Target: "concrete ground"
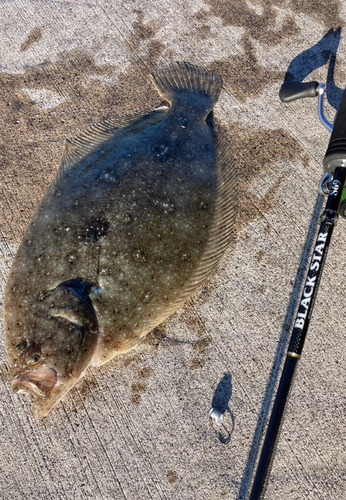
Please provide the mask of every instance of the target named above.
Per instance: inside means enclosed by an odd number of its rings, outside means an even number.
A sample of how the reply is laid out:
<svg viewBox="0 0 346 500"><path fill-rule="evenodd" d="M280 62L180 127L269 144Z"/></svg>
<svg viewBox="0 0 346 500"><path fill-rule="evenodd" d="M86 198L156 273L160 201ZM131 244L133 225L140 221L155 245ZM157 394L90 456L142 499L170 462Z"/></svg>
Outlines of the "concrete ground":
<svg viewBox="0 0 346 500"><path fill-rule="evenodd" d="M150 72L175 60L186 60L211 70L223 77L224 89L214 112L233 145L239 176L240 207L236 245L231 246L216 276L193 300L164 324L154 331L140 347L97 369L93 369L46 418L34 419L31 414L31 395L11 394L9 366L5 351L2 323L0 335L0 499L63 499L192 500L245 499L279 373L323 199L316 194L329 134L317 120L317 100L297 101L287 106L281 103L277 94L289 68L290 78L329 81L326 113L332 121L346 80L345 36L336 29L345 25L346 5L340 0L325 2L318 0L189 0L182 2L162 0L100 0L86 1L0 0L0 174L1 178L0 253L1 293L13 257L34 210L55 174L65 138L77 135L91 123L117 115L154 107L160 101L148 78ZM270 499L346 499L346 412L345 295L346 223L341 219L335 230L308 337L293 388L266 496ZM225 412L223 435L230 434L230 443L223 443L208 415L212 403Z"/></svg>

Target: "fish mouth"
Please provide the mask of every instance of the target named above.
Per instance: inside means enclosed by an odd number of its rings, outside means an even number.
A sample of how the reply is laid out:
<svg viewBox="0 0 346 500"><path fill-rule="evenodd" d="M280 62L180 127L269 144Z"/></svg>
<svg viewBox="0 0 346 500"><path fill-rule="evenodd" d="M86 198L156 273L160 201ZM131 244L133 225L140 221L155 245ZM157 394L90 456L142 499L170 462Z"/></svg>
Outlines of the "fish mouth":
<svg viewBox="0 0 346 500"><path fill-rule="evenodd" d="M12 389L14 393L15 393L27 390L37 396L45 398L49 396L53 388L57 383L57 374L53 369L49 368L45 365L41 365L38 369L29 371L16 377L12 382Z"/></svg>
<svg viewBox="0 0 346 500"><path fill-rule="evenodd" d="M21 373L17 373L12 381L12 389L14 393L28 391L36 396L33 406L33 415L36 417L44 417L48 415L52 409L74 386L85 374L88 366L82 371L78 377L69 374L65 376L58 376L54 369L42 365L34 370L29 370Z"/></svg>

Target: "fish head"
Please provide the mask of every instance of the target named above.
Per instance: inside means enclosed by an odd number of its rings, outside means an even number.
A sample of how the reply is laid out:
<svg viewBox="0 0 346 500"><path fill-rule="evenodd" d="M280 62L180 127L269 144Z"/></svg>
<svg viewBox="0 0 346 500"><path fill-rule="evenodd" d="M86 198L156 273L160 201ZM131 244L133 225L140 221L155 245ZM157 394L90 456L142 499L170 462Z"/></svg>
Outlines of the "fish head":
<svg viewBox="0 0 346 500"><path fill-rule="evenodd" d="M84 375L91 361L98 337L98 323L96 314L90 299L82 290L77 287L64 283L52 290L32 308L32 312L27 314L24 324L10 335L10 339L7 343L7 351L12 367L12 387L14 392L27 391L33 393L36 397L33 407L33 415L38 416L46 416L56 404Z"/></svg>

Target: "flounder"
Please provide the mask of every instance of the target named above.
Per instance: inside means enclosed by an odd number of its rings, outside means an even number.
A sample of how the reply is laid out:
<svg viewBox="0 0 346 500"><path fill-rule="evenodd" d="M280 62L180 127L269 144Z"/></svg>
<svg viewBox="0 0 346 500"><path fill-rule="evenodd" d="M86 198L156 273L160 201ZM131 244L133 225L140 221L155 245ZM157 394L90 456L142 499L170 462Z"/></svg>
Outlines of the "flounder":
<svg viewBox="0 0 346 500"><path fill-rule="evenodd" d="M53 407L83 376L89 366L98 366L135 347L144 336L173 313L206 282L215 270L226 249L234 229L237 206L236 172L230 144L213 121L211 112L221 92L222 80L217 76L186 62L176 62L153 74L153 81L164 102L160 107L96 124L80 136L66 142L61 164L55 178L38 207L25 234L11 268L5 290L4 313L7 352L13 369L13 391L28 390L37 395L32 409L35 416L46 416Z"/></svg>

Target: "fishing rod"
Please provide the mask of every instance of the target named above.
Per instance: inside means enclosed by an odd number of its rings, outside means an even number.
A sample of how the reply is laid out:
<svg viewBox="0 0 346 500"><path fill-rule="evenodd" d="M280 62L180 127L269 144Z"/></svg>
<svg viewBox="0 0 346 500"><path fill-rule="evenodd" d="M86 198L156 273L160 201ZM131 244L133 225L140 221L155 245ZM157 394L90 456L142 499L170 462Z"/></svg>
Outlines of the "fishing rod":
<svg viewBox="0 0 346 500"><path fill-rule="evenodd" d="M321 217L319 230L295 320L293 329L280 381L263 444L249 500L263 500L270 473L283 420L284 413L292 385L296 367L301 356L324 266L334 227L339 215L346 219L346 191L345 187L346 175L346 88L343 94L334 127L325 117L323 109L323 100L325 89L325 84L314 81L309 83L293 82L285 82L282 86L279 93L281 101L287 103L297 99L318 96L318 107L319 117L323 125L332 132L326 154L323 161L323 165L326 172L319 185L319 191L328 196L324 212Z"/></svg>

